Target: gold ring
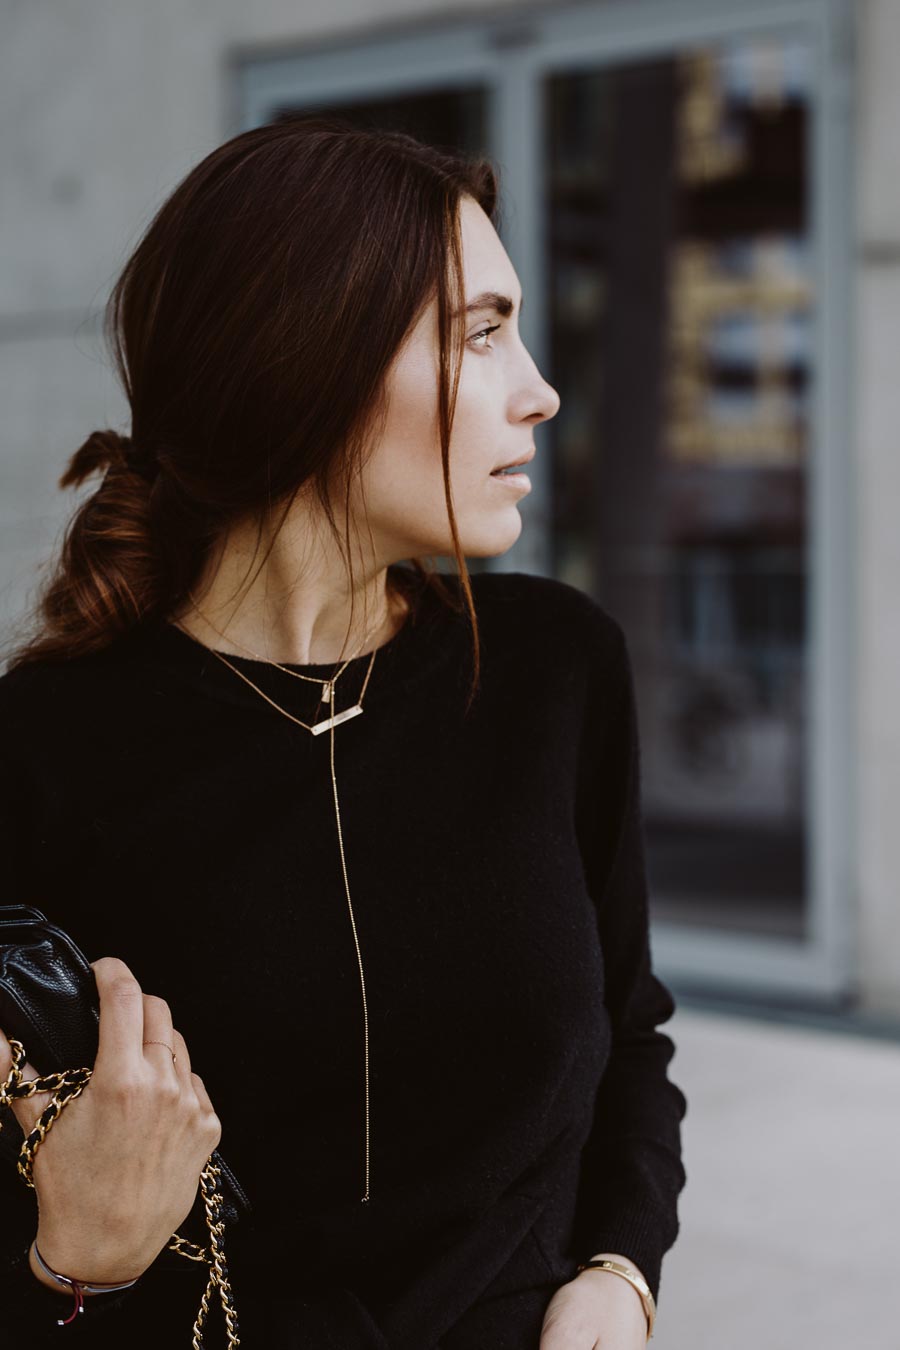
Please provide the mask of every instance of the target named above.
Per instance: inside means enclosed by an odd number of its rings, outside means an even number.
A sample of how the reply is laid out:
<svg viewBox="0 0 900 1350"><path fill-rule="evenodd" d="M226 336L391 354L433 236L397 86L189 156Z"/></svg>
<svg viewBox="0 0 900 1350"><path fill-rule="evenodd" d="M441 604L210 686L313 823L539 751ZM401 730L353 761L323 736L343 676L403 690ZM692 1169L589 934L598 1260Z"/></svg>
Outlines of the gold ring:
<svg viewBox="0 0 900 1350"><path fill-rule="evenodd" d="M143 1045L154 1044L164 1045L169 1050L172 1057L173 1067L177 1062L177 1057L175 1053L167 1043L154 1040L149 1040L142 1043Z"/></svg>

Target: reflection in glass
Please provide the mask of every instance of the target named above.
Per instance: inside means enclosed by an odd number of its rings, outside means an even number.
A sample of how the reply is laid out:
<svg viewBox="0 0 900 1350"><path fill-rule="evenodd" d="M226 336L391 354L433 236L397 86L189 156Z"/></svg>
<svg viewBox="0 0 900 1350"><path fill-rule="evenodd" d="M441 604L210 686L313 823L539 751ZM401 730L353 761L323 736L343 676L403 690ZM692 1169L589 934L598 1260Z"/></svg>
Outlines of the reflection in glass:
<svg viewBox="0 0 900 1350"><path fill-rule="evenodd" d="M807 168L811 75L809 53L800 42L743 40L653 60L554 74L545 81L546 230L551 352L548 376L562 397L560 413L548 427L553 459L554 571L594 595L625 626L634 662L642 730L642 776L654 913L684 923L802 937L805 899L805 725L806 509L814 319L808 215Z"/></svg>

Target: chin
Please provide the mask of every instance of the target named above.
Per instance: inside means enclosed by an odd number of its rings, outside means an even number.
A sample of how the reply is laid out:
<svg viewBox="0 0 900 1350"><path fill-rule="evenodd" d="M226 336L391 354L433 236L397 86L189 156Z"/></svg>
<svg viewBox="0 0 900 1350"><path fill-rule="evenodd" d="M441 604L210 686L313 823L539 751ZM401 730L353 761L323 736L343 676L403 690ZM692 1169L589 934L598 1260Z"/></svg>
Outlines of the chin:
<svg viewBox="0 0 900 1350"><path fill-rule="evenodd" d="M459 531L462 550L466 557L491 557L501 555L509 550L517 541L522 533L523 523L521 515L514 504L501 512L495 513L491 519L481 522L478 527L471 525L464 528L460 525Z"/></svg>

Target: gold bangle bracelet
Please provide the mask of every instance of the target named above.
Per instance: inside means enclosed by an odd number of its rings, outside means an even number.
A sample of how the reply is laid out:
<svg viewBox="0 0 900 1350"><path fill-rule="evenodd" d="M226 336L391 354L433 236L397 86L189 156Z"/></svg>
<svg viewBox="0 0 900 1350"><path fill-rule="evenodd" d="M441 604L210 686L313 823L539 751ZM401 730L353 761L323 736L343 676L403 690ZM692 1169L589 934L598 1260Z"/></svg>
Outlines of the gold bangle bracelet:
<svg viewBox="0 0 900 1350"><path fill-rule="evenodd" d="M645 1280L635 1271L631 1268L607 1259L589 1260L577 1266L578 1272L593 1268L608 1270L621 1276L628 1280L636 1290L640 1296L647 1320L648 1330L647 1339L652 1338L656 1312L655 1301L651 1291Z"/></svg>

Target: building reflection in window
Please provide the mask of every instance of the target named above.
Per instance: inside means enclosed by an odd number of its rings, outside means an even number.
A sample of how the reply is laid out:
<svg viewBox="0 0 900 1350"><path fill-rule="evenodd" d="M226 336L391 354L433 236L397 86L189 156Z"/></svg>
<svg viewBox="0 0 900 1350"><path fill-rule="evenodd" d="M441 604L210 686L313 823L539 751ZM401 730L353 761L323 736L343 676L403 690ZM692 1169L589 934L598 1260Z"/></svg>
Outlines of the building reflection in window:
<svg viewBox="0 0 900 1350"><path fill-rule="evenodd" d="M553 460L554 571L594 595L624 624L633 656L640 703L643 785L654 914L680 922L802 938L805 905L805 721L806 509L815 316L808 218L808 149L812 63L802 43L743 41L644 62L554 74L545 81L546 238L550 320L548 376L562 395L560 415L547 427Z"/></svg>

